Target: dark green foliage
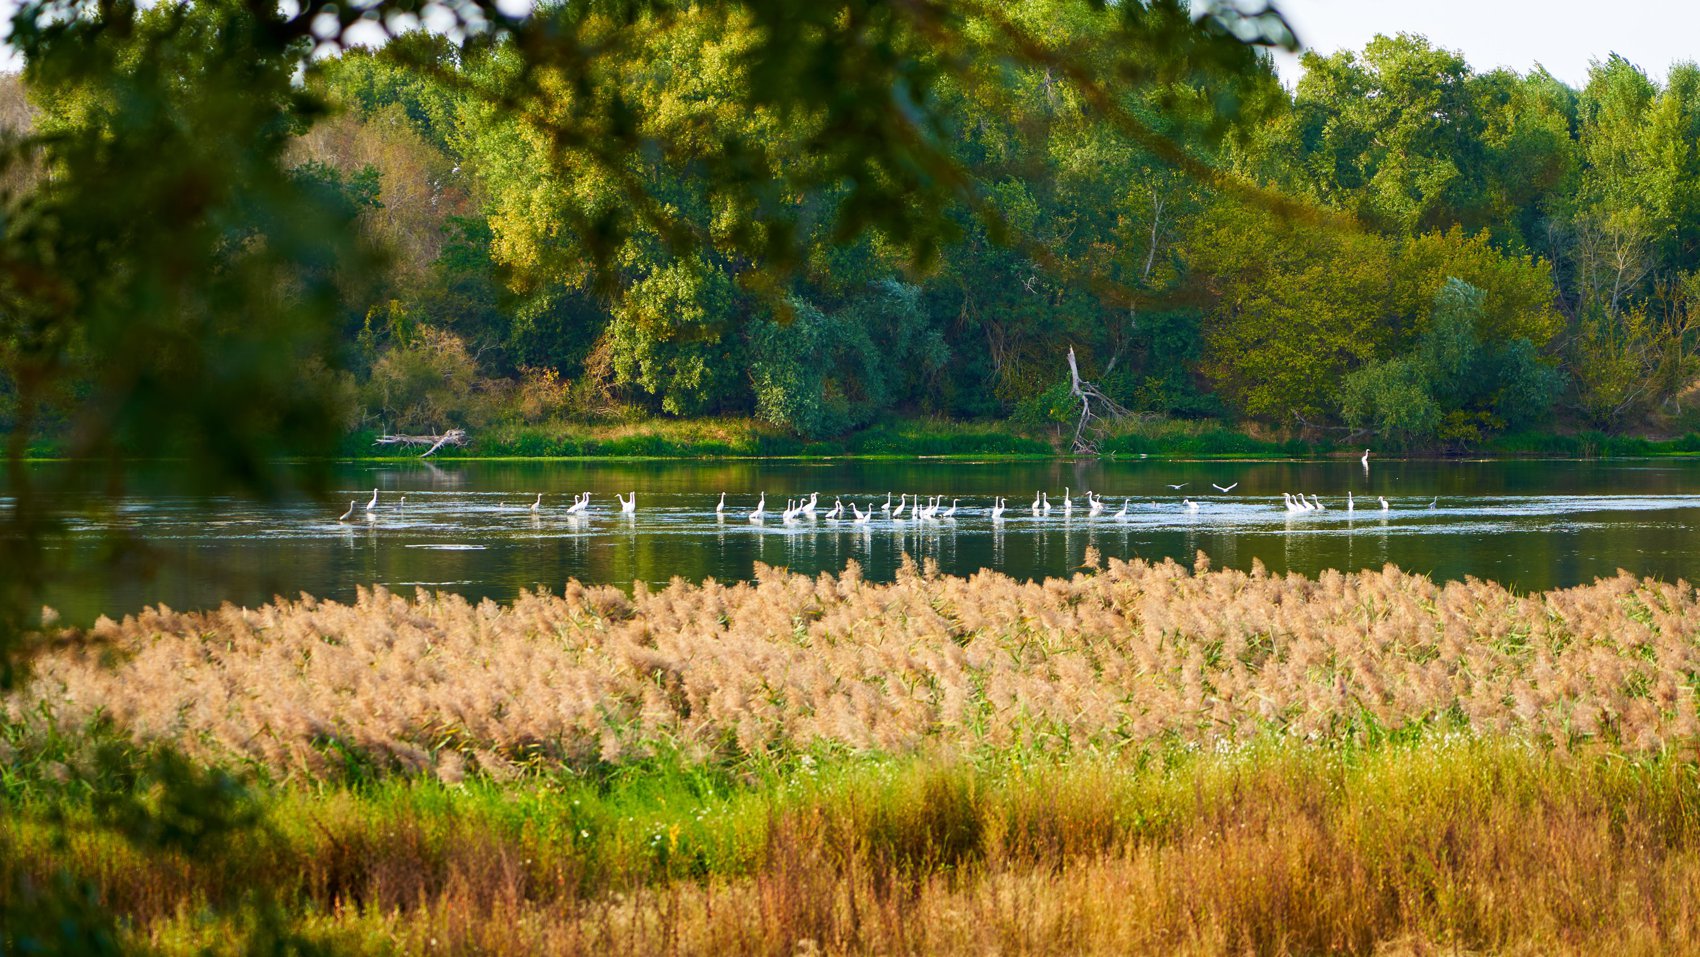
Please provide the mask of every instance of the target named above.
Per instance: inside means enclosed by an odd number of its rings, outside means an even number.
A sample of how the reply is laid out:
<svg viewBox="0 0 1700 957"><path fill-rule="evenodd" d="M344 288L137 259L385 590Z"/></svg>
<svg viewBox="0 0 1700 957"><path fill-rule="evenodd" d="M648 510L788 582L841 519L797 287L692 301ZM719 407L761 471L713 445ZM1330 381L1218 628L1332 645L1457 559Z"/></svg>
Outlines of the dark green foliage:
<svg viewBox="0 0 1700 957"><path fill-rule="evenodd" d="M748 363L757 416L806 436L834 435L862 426L887 411L900 399L912 399L922 391L921 385L944 370L951 354L939 330L928 323L917 288L887 279L860 291L829 314L805 301L790 302L787 317L767 316L749 324Z"/></svg>
<svg viewBox="0 0 1700 957"><path fill-rule="evenodd" d="M1515 339L1501 346L1481 340L1477 327L1484 313L1484 292L1453 277L1437 292L1427 326L1410 353L1365 367L1347 376L1341 392L1342 417L1349 423L1373 431L1382 438L1409 444L1437 441L1472 446L1495 431L1530 426L1549 411L1561 385L1558 371L1539 359L1528 339Z"/></svg>

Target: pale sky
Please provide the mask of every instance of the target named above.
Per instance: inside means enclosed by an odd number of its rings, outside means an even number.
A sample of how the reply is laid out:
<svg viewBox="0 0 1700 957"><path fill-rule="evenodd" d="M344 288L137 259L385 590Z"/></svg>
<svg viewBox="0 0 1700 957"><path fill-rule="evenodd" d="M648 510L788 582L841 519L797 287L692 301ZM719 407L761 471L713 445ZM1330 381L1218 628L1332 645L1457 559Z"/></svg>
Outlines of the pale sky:
<svg viewBox="0 0 1700 957"><path fill-rule="evenodd" d="M1603 60L1614 51L1642 68L1661 83L1671 63L1682 60L1700 60L1700 0L1358 0L1275 0L1275 4L1287 17L1305 48L1326 54L1342 49L1360 50L1375 34L1418 33L1442 48L1460 51L1475 70L1484 71L1503 66L1525 73L1539 63L1560 80L1577 87L1585 83L1590 60ZM1289 87L1302 72L1296 57L1278 53L1277 66Z"/></svg>

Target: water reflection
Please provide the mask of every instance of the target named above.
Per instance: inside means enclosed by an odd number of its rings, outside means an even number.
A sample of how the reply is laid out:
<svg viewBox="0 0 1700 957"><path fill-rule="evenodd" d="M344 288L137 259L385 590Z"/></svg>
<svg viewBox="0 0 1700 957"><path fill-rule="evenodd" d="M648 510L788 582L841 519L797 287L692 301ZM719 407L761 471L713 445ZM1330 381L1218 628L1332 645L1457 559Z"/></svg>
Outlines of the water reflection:
<svg viewBox="0 0 1700 957"><path fill-rule="evenodd" d="M758 562L810 573L840 569L853 558L872 580L892 577L905 554L961 575L989 566L1022 577L1068 574L1092 547L1106 557L1175 558L1188 564L1201 549L1219 566L1246 568L1258 560L1273 571L1374 568L1389 562L1442 577L1477 575L1530 589L1572 584L1622 569L1672 578L1700 578L1700 465L1686 462L1557 463L1378 462L1366 478L1356 458L1334 463L718 463L702 464L476 463L348 468L331 503L195 499L171 469L140 473L117 499L66 488L45 473L36 484L62 495L64 530L52 547L70 575L49 600L74 621L163 601L175 607L257 602L302 591L346 599L357 585L454 588L475 597L510 597L526 587L558 588L570 577L592 582L749 577ZM775 510L750 518L758 503L808 497L845 500L845 519L801 518L787 524ZM880 506L897 487L958 500L953 517L916 518L912 491L890 495L908 506L897 519ZM1063 487L1095 489L1109 500L1097 516L1080 503L1064 515ZM1326 511L1288 512L1280 495L1295 488L1318 496ZM114 541L144 544L146 560L114 563ZM1054 492L1052 513L1035 517L1025 488ZM641 494L636 514L620 514L612 493L635 488ZM989 513L995 494L1016 502L997 522ZM574 497L590 490L589 510L569 512ZM381 502L370 514L363 508L374 484ZM337 521L352 497L361 504L347 521ZM1231 492L1199 495L1197 489L1233 485ZM1348 491L1360 507L1344 508Z"/></svg>

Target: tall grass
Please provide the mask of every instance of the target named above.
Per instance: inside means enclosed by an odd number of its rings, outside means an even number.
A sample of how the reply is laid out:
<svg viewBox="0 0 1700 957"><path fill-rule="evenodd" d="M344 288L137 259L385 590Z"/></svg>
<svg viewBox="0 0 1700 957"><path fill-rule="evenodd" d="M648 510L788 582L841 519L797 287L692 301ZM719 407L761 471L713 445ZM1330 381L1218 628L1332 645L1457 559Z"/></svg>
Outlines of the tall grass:
<svg viewBox="0 0 1700 957"><path fill-rule="evenodd" d="M1072 578L1024 583L990 571L959 579L907 565L892 584L867 583L853 563L842 575L800 576L764 567L754 583L675 582L655 592L569 584L560 596L535 592L506 605L420 591L409 599L374 588L349 605L309 598L192 614L160 608L72 633L35 663L35 681L3 702L18 727L74 729L98 718L138 741L164 741L211 762L249 762L278 777L417 771L454 781L475 770L503 778L531 770L587 766L675 753L700 761L739 760L825 748L846 753L964 753L988 747L1038 755L1121 750L1172 741L1207 747L1273 734L1305 741L1363 741L1435 726L1508 734L1566 749L1604 744L1634 753L1695 746L1700 658L1700 600L1691 586L1620 576L1580 587L1526 595L1477 579L1443 584L1399 571L1273 576L1262 571L1210 570L1201 555L1198 567L1122 560Z"/></svg>
<svg viewBox="0 0 1700 957"><path fill-rule="evenodd" d="M1691 586L1621 576L1576 588L1522 595L1479 580L1441 584L1396 570L1309 577L1213 570L1121 561L1069 579L1025 584L991 572L959 579L909 565L893 584L765 569L753 584L675 583L656 591L581 587L502 604L370 590L351 605L307 599L189 614L163 609L62 634L36 659L33 683L7 696L0 731L0 916L83 899L118 917L108 928L124 952L237 953L286 939L352 953L637 954L1157 954L1700 953L1700 790L1695 689L1700 670L1700 600ZM181 752L251 779L251 790L172 762ZM0 920L0 950L20 945Z"/></svg>
<svg viewBox="0 0 1700 957"><path fill-rule="evenodd" d="M98 896L124 918L130 942L180 954L253 931L218 918L234 897L261 885L287 906L297 931L354 952L548 954L1047 953L1674 953L1699 951L1700 814L1692 764L1667 757L1569 756L1519 743L1435 734L1411 744L1332 749L1275 741L1222 751L1167 750L1137 761L1101 756L1059 764L984 752L975 759L833 760L780 773L688 773L661 765L615 777L553 776L514 786L394 778L360 788L284 787L263 792L263 824L213 854L150 853L109 837L95 814L65 797L50 806L75 824L68 842L43 822L44 799L12 799L0 824L0 862L26 885L61 867L89 877Z"/></svg>

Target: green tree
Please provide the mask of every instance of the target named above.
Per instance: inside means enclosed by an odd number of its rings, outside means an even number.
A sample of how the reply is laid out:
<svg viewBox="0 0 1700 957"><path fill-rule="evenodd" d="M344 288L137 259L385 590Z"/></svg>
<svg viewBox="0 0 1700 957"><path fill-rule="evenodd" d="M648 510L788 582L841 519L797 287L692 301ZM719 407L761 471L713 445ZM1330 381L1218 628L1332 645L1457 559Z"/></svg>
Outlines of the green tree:
<svg viewBox="0 0 1700 957"><path fill-rule="evenodd" d="M1435 295L1427 321L1411 352L1355 370L1346 378L1341 391L1341 416L1348 424L1377 433L1382 439L1403 443L1445 442L1467 446L1500 429L1526 425L1547 413L1558 394L1559 380L1555 369L1539 360L1529 339L1485 340L1481 334L1488 314L1486 292L1457 278L1448 278Z"/></svg>

